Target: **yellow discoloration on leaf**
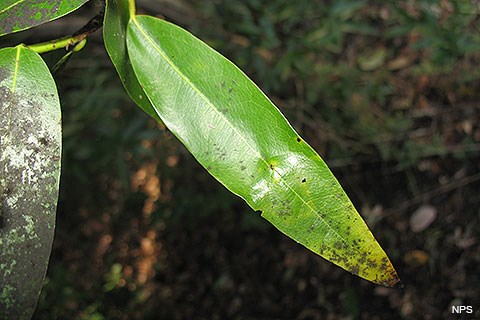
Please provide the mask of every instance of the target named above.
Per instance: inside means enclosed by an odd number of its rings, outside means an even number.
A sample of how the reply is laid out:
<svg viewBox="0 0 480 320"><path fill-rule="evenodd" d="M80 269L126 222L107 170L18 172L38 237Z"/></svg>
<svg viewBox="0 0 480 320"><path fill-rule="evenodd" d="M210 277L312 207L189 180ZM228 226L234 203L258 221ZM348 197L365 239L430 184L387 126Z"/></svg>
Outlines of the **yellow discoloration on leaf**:
<svg viewBox="0 0 480 320"><path fill-rule="evenodd" d="M338 182L320 157L308 144L303 141L275 106L245 74L229 61L183 29L164 21L150 17L138 16L130 21L127 36L127 48L134 71L143 89L163 122L185 145L194 156L212 175L232 192L243 198L253 209L258 211L282 232L311 250L348 271L373 282L384 285L392 285L398 282L398 278L388 258L371 233Z"/></svg>

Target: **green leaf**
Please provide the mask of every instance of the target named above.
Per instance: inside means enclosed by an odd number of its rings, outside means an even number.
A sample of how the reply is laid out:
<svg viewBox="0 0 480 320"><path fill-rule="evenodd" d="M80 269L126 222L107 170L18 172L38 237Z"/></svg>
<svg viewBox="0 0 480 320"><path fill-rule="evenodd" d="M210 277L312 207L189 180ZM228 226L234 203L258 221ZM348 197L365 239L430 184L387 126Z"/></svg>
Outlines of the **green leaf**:
<svg viewBox="0 0 480 320"><path fill-rule="evenodd" d="M22 46L0 49L0 232L0 319L30 319L35 307L45 274L53 240L60 171L61 143L61 117L59 99L54 81L45 63L38 54Z"/></svg>
<svg viewBox="0 0 480 320"><path fill-rule="evenodd" d="M388 258L371 233L334 176L320 157L294 130L275 106L243 72L218 53L183 29L167 22L147 16L137 16L129 22L127 37L127 48L136 75L144 90L166 126L178 137L201 164L219 181L235 194L243 198L250 206L284 233L309 249L352 273L376 283L389 286L399 282L398 277Z"/></svg>
<svg viewBox="0 0 480 320"><path fill-rule="evenodd" d="M160 122L160 118L146 96L137 79L132 68L127 52L126 43L126 34L128 22L133 12L130 11L129 0L107 0L105 14L103 31L105 46L108 53L118 73L122 83L127 92L134 102L146 112L150 116Z"/></svg>
<svg viewBox="0 0 480 320"><path fill-rule="evenodd" d="M3 0L0 4L0 36L3 35L20 31L57 19L77 9L89 0L48 0L44 1L32 0Z"/></svg>

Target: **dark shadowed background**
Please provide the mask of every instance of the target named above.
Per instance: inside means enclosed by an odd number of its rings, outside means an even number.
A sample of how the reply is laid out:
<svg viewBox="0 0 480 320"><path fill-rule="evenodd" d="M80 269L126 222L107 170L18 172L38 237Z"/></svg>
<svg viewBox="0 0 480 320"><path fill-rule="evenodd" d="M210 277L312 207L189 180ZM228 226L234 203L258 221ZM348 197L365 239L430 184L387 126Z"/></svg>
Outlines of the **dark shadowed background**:
<svg viewBox="0 0 480 320"><path fill-rule="evenodd" d="M394 264L404 284L404 288L385 288L366 282L329 263L281 234L213 179L162 125L152 121L127 98L102 44L101 32L97 32L82 51L76 54L56 77L62 102L64 143L61 188L55 241L46 281L34 319L447 319L471 319L480 317L480 172L480 5L475 1L327 1L287 0L199 1L138 1L139 11L180 24L235 62L268 94L294 126L326 160ZM89 3L82 10L56 22L10 37L11 41L37 42L74 32L100 9ZM451 314L452 306L473 306L473 314ZM58 52L45 57L52 64L60 57Z"/></svg>

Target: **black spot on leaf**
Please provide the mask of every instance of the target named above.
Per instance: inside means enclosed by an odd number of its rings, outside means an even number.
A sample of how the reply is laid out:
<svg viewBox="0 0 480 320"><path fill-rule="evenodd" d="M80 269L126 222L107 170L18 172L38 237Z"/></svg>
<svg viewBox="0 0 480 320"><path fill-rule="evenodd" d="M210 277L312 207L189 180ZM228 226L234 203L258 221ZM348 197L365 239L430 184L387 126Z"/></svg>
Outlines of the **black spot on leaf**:
<svg viewBox="0 0 480 320"><path fill-rule="evenodd" d="M354 265L352 266L348 266L348 271L353 274L356 275L358 275L360 270L360 267L358 265Z"/></svg>
<svg viewBox="0 0 480 320"><path fill-rule="evenodd" d="M11 195L12 195L13 191L10 187L7 186L4 190L3 195L7 197ZM2 196L1 194L0 196Z"/></svg>
<svg viewBox="0 0 480 320"><path fill-rule="evenodd" d="M377 264L375 261L376 260L371 259L367 259L367 263L368 267L373 269L377 268L378 265Z"/></svg>
<svg viewBox="0 0 480 320"><path fill-rule="evenodd" d="M303 140L299 137L298 136L296 140L298 141L296 142L301 142Z"/></svg>
<svg viewBox="0 0 480 320"><path fill-rule="evenodd" d="M42 137L39 139L39 141L42 145L47 146L48 144L48 140L46 138Z"/></svg>
<svg viewBox="0 0 480 320"><path fill-rule="evenodd" d="M304 183L306 182L306 178L303 178L301 182Z"/></svg>

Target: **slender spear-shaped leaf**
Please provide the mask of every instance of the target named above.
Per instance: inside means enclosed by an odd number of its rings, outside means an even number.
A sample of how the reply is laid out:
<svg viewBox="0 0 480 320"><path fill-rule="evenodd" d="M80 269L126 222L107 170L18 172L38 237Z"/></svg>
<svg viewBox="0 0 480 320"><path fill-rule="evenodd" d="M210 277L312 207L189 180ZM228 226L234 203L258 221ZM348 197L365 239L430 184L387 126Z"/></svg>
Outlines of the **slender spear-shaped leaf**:
<svg viewBox="0 0 480 320"><path fill-rule="evenodd" d="M124 0L107 0L105 14L103 31L105 46L110 57L119 75L121 81L127 92L134 102L139 106L150 116L159 121L160 119L155 110L146 96L137 79L132 68L127 52L126 41L127 25L134 10L132 1Z"/></svg>
<svg viewBox="0 0 480 320"><path fill-rule="evenodd" d="M17 32L57 19L77 9L89 0L47 0L43 1L33 0L2 0L0 3L0 36L6 34Z"/></svg>
<svg viewBox="0 0 480 320"><path fill-rule="evenodd" d="M165 124L185 145L194 156L212 175L232 192L243 198L250 206L287 235L316 253L354 274L376 283L389 286L398 282L398 277L387 256L379 245L339 184L319 155L298 135L275 106L243 72L221 55L183 29L167 22L152 17L138 16L129 21L127 38L127 48L136 75L145 92Z"/></svg>
<svg viewBox="0 0 480 320"><path fill-rule="evenodd" d="M30 319L36 305L46 271L51 249L54 232L59 183L61 148L61 123L60 106L55 83L45 63L38 54L22 46L0 50L0 319Z"/></svg>

